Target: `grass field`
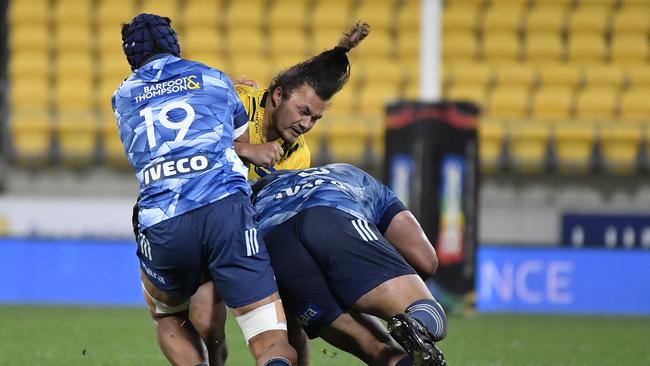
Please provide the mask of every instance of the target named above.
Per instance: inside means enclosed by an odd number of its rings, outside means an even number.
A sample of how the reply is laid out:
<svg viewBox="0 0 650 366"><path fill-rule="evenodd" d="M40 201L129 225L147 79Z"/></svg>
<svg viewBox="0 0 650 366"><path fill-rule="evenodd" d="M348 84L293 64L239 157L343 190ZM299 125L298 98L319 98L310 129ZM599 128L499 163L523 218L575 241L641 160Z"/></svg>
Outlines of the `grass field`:
<svg viewBox="0 0 650 366"><path fill-rule="evenodd" d="M497 315L479 315L471 318L453 317L449 318L449 336L440 344L451 366L522 366L575 365L650 366L650 318L620 317L584 317ZM152 323L144 309L33 307L2 306L0 310L0 365L21 365L74 366L79 365L130 366L167 365L154 340ZM312 366L340 365L357 366L360 362L320 341L314 341L312 345ZM240 332L231 320L228 325L230 351L229 366L253 365L244 344Z"/></svg>

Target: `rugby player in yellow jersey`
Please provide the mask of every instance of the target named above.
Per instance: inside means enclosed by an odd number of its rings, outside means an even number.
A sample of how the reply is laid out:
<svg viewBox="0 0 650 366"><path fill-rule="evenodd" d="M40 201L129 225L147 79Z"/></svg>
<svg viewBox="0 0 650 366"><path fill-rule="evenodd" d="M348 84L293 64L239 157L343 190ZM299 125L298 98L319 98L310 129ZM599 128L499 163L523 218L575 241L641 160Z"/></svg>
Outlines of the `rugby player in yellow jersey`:
<svg viewBox="0 0 650 366"><path fill-rule="evenodd" d="M310 152L302 135L310 131L322 116L327 106L327 102L347 83L350 73L350 65L346 54L366 37L370 29L366 23L357 23L348 33L344 34L335 47L283 71L275 76L268 89L258 89L251 85L236 85L235 88L249 117L249 134L245 133L235 141L235 151L249 166L248 181L254 181L271 171L286 169L303 169L310 166ZM192 323L205 342L207 347L211 366L224 364L227 354L224 328L226 313L223 301L214 295L212 283L208 281L200 287L191 299L189 315Z"/></svg>

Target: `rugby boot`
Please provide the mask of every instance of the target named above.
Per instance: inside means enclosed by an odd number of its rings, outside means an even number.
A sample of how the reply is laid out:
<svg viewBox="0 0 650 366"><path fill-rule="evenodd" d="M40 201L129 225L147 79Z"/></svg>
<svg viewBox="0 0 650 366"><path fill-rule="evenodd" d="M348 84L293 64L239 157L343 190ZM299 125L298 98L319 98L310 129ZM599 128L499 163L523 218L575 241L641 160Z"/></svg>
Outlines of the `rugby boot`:
<svg viewBox="0 0 650 366"><path fill-rule="evenodd" d="M400 313L392 317L388 323L388 330L391 335L404 349L412 358L414 366L446 366L446 362L442 353L437 347L430 334L420 323L409 315L404 313Z"/></svg>

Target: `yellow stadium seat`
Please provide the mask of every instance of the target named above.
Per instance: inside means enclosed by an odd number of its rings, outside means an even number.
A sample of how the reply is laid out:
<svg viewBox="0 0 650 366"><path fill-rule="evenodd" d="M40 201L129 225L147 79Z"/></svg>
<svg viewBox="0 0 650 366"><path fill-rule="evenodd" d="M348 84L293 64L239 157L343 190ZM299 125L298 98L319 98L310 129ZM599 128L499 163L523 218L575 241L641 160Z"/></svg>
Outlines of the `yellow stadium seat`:
<svg viewBox="0 0 650 366"><path fill-rule="evenodd" d="M238 32L247 29L254 29L259 30L263 25L264 0L253 0L249 1L228 1L225 10L225 15L224 20L228 32Z"/></svg>
<svg viewBox="0 0 650 366"><path fill-rule="evenodd" d="M478 47L476 37L471 33L460 33L443 34L442 47L442 55L446 63L447 62L470 62L476 59Z"/></svg>
<svg viewBox="0 0 650 366"><path fill-rule="evenodd" d="M557 63L562 61L565 53L564 48L564 44L560 35L555 33L533 33L526 38L525 45L525 57L527 62L536 64L549 63Z"/></svg>
<svg viewBox="0 0 650 366"><path fill-rule="evenodd" d="M89 111L93 108L94 100L94 91L92 82L94 75L94 65L90 54L86 53L67 53L59 56L56 63L56 83L54 89L54 98L55 106L60 110Z"/></svg>
<svg viewBox="0 0 650 366"><path fill-rule="evenodd" d="M33 25L29 24L14 26L9 34L10 48L11 52L37 51L36 52L49 50L52 40L46 24L37 24Z"/></svg>
<svg viewBox="0 0 650 366"><path fill-rule="evenodd" d="M543 4L544 3L555 6L569 7L573 5L577 1L575 0L543 0Z"/></svg>
<svg viewBox="0 0 650 366"><path fill-rule="evenodd" d="M503 147L503 143L505 139L505 125L500 121L487 120L483 119L479 126L479 153L481 170L485 172L492 172L496 171L499 165L499 161L502 155Z"/></svg>
<svg viewBox="0 0 650 366"><path fill-rule="evenodd" d="M650 67L647 65L636 65L634 66L630 66L627 71L628 77L629 86L635 88L650 88Z"/></svg>
<svg viewBox="0 0 650 366"><path fill-rule="evenodd" d="M26 24L47 24L50 12L49 7L48 0L34 0L30 1L10 1L8 10L9 12L9 22L12 27L14 26Z"/></svg>
<svg viewBox="0 0 650 366"><path fill-rule="evenodd" d="M650 88L634 88L624 92L621 99L619 119L625 121L650 122L650 103L648 103L648 95L650 95Z"/></svg>
<svg viewBox="0 0 650 366"><path fill-rule="evenodd" d="M637 34L617 34L612 38L611 59L613 63L621 65L627 64L636 65L646 65L648 61L648 40L647 33L641 33Z"/></svg>
<svg viewBox="0 0 650 366"><path fill-rule="evenodd" d="M54 90L55 106L60 112L62 111L87 112L92 110L94 101L94 94L92 86L93 85L90 79L64 79L57 82Z"/></svg>
<svg viewBox="0 0 650 366"><path fill-rule="evenodd" d="M409 100L418 100L420 97L420 85L419 80L415 79L410 79L408 83L402 92L402 97ZM450 94L448 90L451 86L443 86L442 91L443 96L446 97Z"/></svg>
<svg viewBox="0 0 650 366"><path fill-rule="evenodd" d="M618 91L614 89L606 87L588 87L578 94L576 104L575 116L577 119L597 121L609 121L613 120L619 96Z"/></svg>
<svg viewBox="0 0 650 366"><path fill-rule="evenodd" d="M476 104L481 107L486 105L486 89L476 85L452 85L448 90L445 97L451 101L461 102L471 102Z"/></svg>
<svg viewBox="0 0 650 366"><path fill-rule="evenodd" d="M187 55L190 59L220 70L232 69L230 60L221 54L212 52L195 52Z"/></svg>
<svg viewBox="0 0 650 366"><path fill-rule="evenodd" d="M403 31L398 34L397 45L398 55L401 62L406 63L410 63L415 60L419 60L419 55L421 46L420 43L420 36L419 32L413 32Z"/></svg>
<svg viewBox="0 0 650 366"><path fill-rule="evenodd" d="M528 6L528 5L530 1L528 0L490 0L489 2L490 6L514 6L523 7L521 8Z"/></svg>
<svg viewBox="0 0 650 366"><path fill-rule="evenodd" d="M105 114L102 115L100 127L100 137L102 150L105 162L111 167L121 169L129 168L129 164L119 135L117 124L115 117L111 114Z"/></svg>
<svg viewBox="0 0 650 366"><path fill-rule="evenodd" d="M52 126L48 112L33 112L13 111L10 117L11 142L16 161L21 164L41 164L47 162L51 146Z"/></svg>
<svg viewBox="0 0 650 366"><path fill-rule="evenodd" d="M368 127L359 121L351 121L343 119L337 120L327 120L327 138L328 149L332 161L340 162L355 163L361 162L365 151L370 148L370 132Z"/></svg>
<svg viewBox="0 0 650 366"><path fill-rule="evenodd" d="M527 35L539 33L560 35L561 32L565 25L567 17L567 7L565 6L554 4L549 4L546 2L541 2L530 11L526 19L525 27L525 31Z"/></svg>
<svg viewBox="0 0 650 366"><path fill-rule="evenodd" d="M136 14L134 10L133 1L127 0L99 0L96 10L96 16L97 22L100 28L106 27L116 33L117 38L121 39L121 24L129 22L134 16Z"/></svg>
<svg viewBox="0 0 650 366"><path fill-rule="evenodd" d="M531 104L531 116L536 119L541 120L552 121L565 120L570 118L572 110L573 94L573 89L565 86L542 86L533 96Z"/></svg>
<svg viewBox="0 0 650 366"><path fill-rule="evenodd" d="M117 86L120 82L128 77L132 72L128 63L125 57L122 53L110 54L104 53L99 60L98 67L99 65L98 72L100 80L111 80Z"/></svg>
<svg viewBox="0 0 650 366"><path fill-rule="evenodd" d="M650 29L650 15L647 7L624 7L621 11L617 12L612 23L612 33L617 36L625 34L629 34L646 35Z"/></svg>
<svg viewBox="0 0 650 366"><path fill-rule="evenodd" d="M76 166L85 166L92 162L94 150L97 145L97 130L95 121L92 113L86 112L72 112L68 113L59 113L56 128L60 158L63 163Z"/></svg>
<svg viewBox="0 0 650 366"><path fill-rule="evenodd" d="M392 101L397 100L399 96L398 89L394 84L390 83L384 84L377 83L370 85L366 85L361 92L359 99L359 110L362 115L373 117L385 115L385 108L386 104Z"/></svg>
<svg viewBox="0 0 650 366"><path fill-rule="evenodd" d="M223 0L190 0L185 3L183 15L183 24L187 27L218 27L222 24L223 4Z"/></svg>
<svg viewBox="0 0 650 366"><path fill-rule="evenodd" d="M556 63L554 64L545 64L540 66L539 73L540 83L545 86L559 86L568 87L573 89L581 85L583 81L583 74L580 68L572 64L566 64Z"/></svg>
<svg viewBox="0 0 650 366"><path fill-rule="evenodd" d="M590 165L590 160L592 156L594 144L596 137L596 128L594 124L586 123L565 123L556 125L554 133L555 137L555 149L559 171L570 173L586 173Z"/></svg>
<svg viewBox="0 0 650 366"><path fill-rule="evenodd" d="M574 33L569 37L568 48L568 59L574 63L600 63L604 61L606 54L606 48L605 39L602 34L594 33L584 34Z"/></svg>
<svg viewBox="0 0 650 366"><path fill-rule="evenodd" d="M34 112L45 112L49 109L50 95L50 87L46 79L36 78L19 78L11 81L9 92L10 92L9 100L12 110L24 110Z"/></svg>
<svg viewBox="0 0 650 366"><path fill-rule="evenodd" d="M603 37L607 29L610 13L608 7L602 6L596 6L587 5L583 6L580 6L570 14L567 26L568 31L572 36L579 33L597 35Z"/></svg>
<svg viewBox="0 0 650 366"><path fill-rule="evenodd" d="M311 45L309 48L308 53L313 55L317 55L326 50L331 49L337 45L343 31L333 28L322 28L324 29L315 30L312 34L311 41ZM364 41L358 46L363 48ZM353 55L356 51L352 51Z"/></svg>
<svg viewBox="0 0 650 366"><path fill-rule="evenodd" d="M97 48L100 54L100 55L107 54L111 55L122 54L121 58L127 61L123 53L121 34L121 27L119 24L107 23L98 27L98 32L93 42L98 42Z"/></svg>
<svg viewBox="0 0 650 366"><path fill-rule="evenodd" d="M646 9L650 8L650 2L649 4L647 0L620 0L621 4L624 9L628 7L642 8L646 8Z"/></svg>
<svg viewBox="0 0 650 366"><path fill-rule="evenodd" d="M280 73L279 72L299 63L307 59L307 57L303 55L291 53L278 54L273 55L273 68L274 74ZM351 79L353 79L358 73L355 67L351 74Z"/></svg>
<svg viewBox="0 0 650 366"><path fill-rule="evenodd" d="M263 34L259 28L255 27L249 28L238 28L234 31L228 32L227 37L228 51L231 58L236 61L240 61L244 58L251 58L249 57L261 58L266 50L267 43Z"/></svg>
<svg viewBox="0 0 650 366"><path fill-rule="evenodd" d="M588 87L607 87L616 90L620 89L624 85L626 78L625 72L623 68L615 64L591 64L584 67L585 82Z"/></svg>
<svg viewBox="0 0 650 366"><path fill-rule="evenodd" d="M230 72L226 71L231 78L232 79L236 79L243 76L249 79L256 81L258 85L263 87L269 84L273 75L274 70L271 69L271 64L266 59L252 58L243 58L232 62Z"/></svg>
<svg viewBox="0 0 650 366"><path fill-rule="evenodd" d="M335 94L329 102L327 110L327 114L330 115L335 116L334 119L340 116L348 116L354 114L358 111L358 98L359 94L358 90L354 88L350 85L346 85L342 90Z"/></svg>
<svg viewBox="0 0 650 366"><path fill-rule="evenodd" d="M454 63L449 66L450 71L453 78L452 84L455 86L468 86L466 85L476 86L485 89L491 87L494 81L494 71L488 64L482 63Z"/></svg>
<svg viewBox="0 0 650 366"><path fill-rule="evenodd" d="M493 0L451 0L446 3L448 3L453 6L455 4L462 4L466 6L482 7L486 5L487 4L491 4ZM404 0L405 3L414 4L420 4L420 0ZM518 0L512 0L515 1L520 1ZM509 0L505 0L503 1L507 1Z"/></svg>
<svg viewBox="0 0 650 366"><path fill-rule="evenodd" d="M406 81L405 74L400 63L384 59L382 60L378 59L374 61L370 60L365 60L355 64L352 72L363 76L363 80L367 85L379 83L383 85L392 85L397 89Z"/></svg>
<svg viewBox="0 0 650 366"><path fill-rule="evenodd" d="M97 93L97 107L100 112L105 113L112 114L112 98L113 94L117 89L120 83L116 83L112 80L101 80L99 86Z"/></svg>
<svg viewBox="0 0 650 366"><path fill-rule="evenodd" d="M491 5L485 12L483 19L483 25L482 23L483 32L491 33L496 32L502 32L517 33L522 26L523 22L523 7L520 5Z"/></svg>
<svg viewBox="0 0 650 366"><path fill-rule="evenodd" d="M181 50L184 57L192 58L188 55L199 53L213 53L218 54L222 52L222 43L218 27L205 25L203 26L193 27L186 27L179 41L182 48Z"/></svg>
<svg viewBox="0 0 650 366"><path fill-rule="evenodd" d="M93 0L56 0L54 7L54 19L56 23L69 25L76 24L89 24L93 15Z"/></svg>
<svg viewBox="0 0 650 366"><path fill-rule="evenodd" d="M606 169L611 172L620 173L633 173L635 169L642 135L642 126L635 124L618 124L602 126L600 130L601 153L603 158Z"/></svg>
<svg viewBox="0 0 650 366"><path fill-rule="evenodd" d="M269 21L269 27L272 31L283 30L293 30L297 32L301 32L305 30L307 16L309 7L309 2L306 0L275 0L271 2L268 21Z"/></svg>
<svg viewBox="0 0 650 366"><path fill-rule="evenodd" d="M78 79L89 80L93 78L95 71L95 66L90 52L80 52L78 53L67 53L59 54L56 61L55 73L57 81L80 80ZM122 59L126 62L125 58Z"/></svg>
<svg viewBox="0 0 650 366"><path fill-rule="evenodd" d="M488 116L492 118L515 120L522 120L527 116L529 107L529 91L530 89L524 86L501 86L494 89L491 94L489 103Z"/></svg>
<svg viewBox="0 0 650 366"><path fill-rule="evenodd" d="M550 133L550 126L542 123L512 123L509 127L509 138L510 156L513 167L518 171L526 173L537 172L543 169L545 165L545 161Z"/></svg>
<svg viewBox="0 0 650 366"><path fill-rule="evenodd" d="M311 165L315 166L321 162L321 150L323 146L323 141L325 137L324 128L317 123L312 130L310 130L308 134L303 135L305 139L307 146L310 151L311 159Z"/></svg>
<svg viewBox="0 0 650 366"><path fill-rule="evenodd" d="M80 23L73 23L69 24L63 23L59 24L56 30L56 35L55 39L56 45L56 50L58 53L69 52L91 52L93 48L93 35L91 32L90 22Z"/></svg>
<svg viewBox="0 0 650 366"><path fill-rule="evenodd" d="M405 1L403 6L401 7L397 13L397 27L398 33L407 30L410 32L419 32L421 17L420 1Z"/></svg>
<svg viewBox="0 0 650 366"><path fill-rule="evenodd" d="M353 20L351 16L352 4L351 0L331 0L329 1L318 1L313 11L311 21L307 24L310 24L314 33L320 32L326 29L332 30L338 33L345 31L353 24Z"/></svg>
<svg viewBox="0 0 650 366"><path fill-rule="evenodd" d="M392 36L386 31L376 30L371 33L355 50L354 53L357 58L361 60L389 59L396 54L396 50L395 43Z"/></svg>
<svg viewBox="0 0 650 366"><path fill-rule="evenodd" d="M496 84L501 87L506 86L520 86L528 89L534 86L537 82L537 73L534 67L527 63L500 63L495 66L496 76Z"/></svg>
<svg viewBox="0 0 650 366"><path fill-rule="evenodd" d="M144 13L150 13L168 17L172 19L172 26L176 27L174 21L177 17L176 14L180 14L177 0L142 0L139 12Z"/></svg>
<svg viewBox="0 0 650 366"><path fill-rule="evenodd" d="M308 49L307 35L298 29L292 29L280 28L278 29L271 29L270 34L270 42L269 49L271 53L275 58L287 55L296 55L300 59L304 59Z"/></svg>
<svg viewBox="0 0 650 366"><path fill-rule="evenodd" d="M363 0L354 13L354 18L362 20L369 23L373 28L373 30L386 32L390 29L394 22L394 15L396 10L397 2L391 1L383 1Z"/></svg>
<svg viewBox="0 0 650 366"><path fill-rule="evenodd" d="M476 30L478 19L478 15L479 7L474 4L451 2L445 6L442 19L443 25L443 33L456 32L464 32L462 33L472 32Z"/></svg>
<svg viewBox="0 0 650 366"><path fill-rule="evenodd" d="M483 59L489 62L502 62L506 61L515 62L519 60L520 56L520 46L518 38L515 33L488 33L483 40Z"/></svg>
<svg viewBox="0 0 650 366"><path fill-rule="evenodd" d="M577 0L576 2L578 6L593 6L604 7L608 9L611 9L618 6L620 2L620 0L589 0L585 1Z"/></svg>
<svg viewBox="0 0 650 366"><path fill-rule="evenodd" d="M49 77L51 63L48 54L45 50L40 51L35 51L19 52L13 53L9 60L9 73L11 81L21 78L39 78L45 80Z"/></svg>

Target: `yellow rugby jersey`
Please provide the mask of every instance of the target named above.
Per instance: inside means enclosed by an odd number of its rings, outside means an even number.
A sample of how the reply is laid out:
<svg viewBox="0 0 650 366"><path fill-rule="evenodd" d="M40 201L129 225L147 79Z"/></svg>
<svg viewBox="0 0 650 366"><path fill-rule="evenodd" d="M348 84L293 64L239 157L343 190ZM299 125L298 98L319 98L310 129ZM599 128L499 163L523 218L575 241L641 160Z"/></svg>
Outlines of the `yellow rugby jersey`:
<svg viewBox="0 0 650 366"><path fill-rule="evenodd" d="M249 118L249 138L251 144L261 144L265 142L262 135L262 128L266 99L268 94L266 89L257 89L252 87L241 85L236 85L235 90L241 100ZM248 175L248 180L253 182L270 171L283 170L302 169L310 167L310 151L303 136L301 134L292 145L287 146L281 138L275 141L281 144L284 151L284 154L279 161L270 169L258 167L251 164Z"/></svg>

